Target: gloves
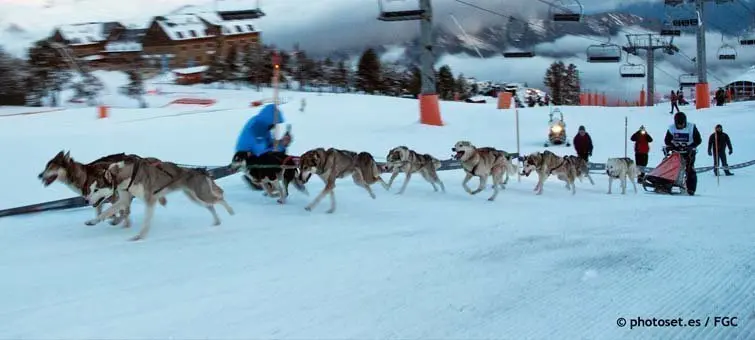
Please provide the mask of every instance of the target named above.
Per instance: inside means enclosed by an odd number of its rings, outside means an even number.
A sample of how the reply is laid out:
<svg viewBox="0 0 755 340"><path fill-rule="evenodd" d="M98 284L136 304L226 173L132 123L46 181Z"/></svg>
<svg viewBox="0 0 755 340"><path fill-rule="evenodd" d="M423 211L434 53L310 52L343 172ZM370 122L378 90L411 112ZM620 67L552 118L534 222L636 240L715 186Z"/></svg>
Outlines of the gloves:
<svg viewBox="0 0 755 340"><path fill-rule="evenodd" d="M728 154L730 155L734 152L732 151L734 150L730 149Z"/></svg>
<svg viewBox="0 0 755 340"><path fill-rule="evenodd" d="M708 153L709 156L712 156L712 151L709 150Z"/></svg>
<svg viewBox="0 0 755 340"><path fill-rule="evenodd" d="M591 150L588 154L588 156L592 156L592 152Z"/></svg>

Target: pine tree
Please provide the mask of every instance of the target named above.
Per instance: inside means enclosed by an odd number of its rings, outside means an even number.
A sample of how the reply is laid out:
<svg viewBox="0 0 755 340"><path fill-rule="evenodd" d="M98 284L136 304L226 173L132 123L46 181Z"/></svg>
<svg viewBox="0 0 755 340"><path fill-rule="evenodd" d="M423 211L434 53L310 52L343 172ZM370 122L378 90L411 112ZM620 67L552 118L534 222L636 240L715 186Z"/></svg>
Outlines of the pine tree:
<svg viewBox="0 0 755 340"><path fill-rule="evenodd" d="M49 95L52 101L52 106L57 106L58 94L70 80L71 76L69 72L66 68L66 63L57 51L45 40L37 41L29 50L29 58L30 76L37 79L26 83L27 86L33 84L34 88L28 89L33 92L32 97L40 97L39 104L42 98Z"/></svg>
<svg viewBox="0 0 755 340"><path fill-rule="evenodd" d="M463 74L459 74L459 75L455 82L455 92L459 94L459 99L462 100L468 99L471 95L471 87L467 80L466 79Z"/></svg>
<svg viewBox="0 0 755 340"><path fill-rule="evenodd" d="M27 68L23 60L15 58L7 53L0 47L0 105L24 105L25 90L24 86Z"/></svg>
<svg viewBox="0 0 755 340"><path fill-rule="evenodd" d="M248 71L248 67L245 62L246 56L247 53L243 53L246 51L240 50L236 50L235 57L232 62L230 78L233 79L237 89L240 89L240 85L248 82L248 76L247 78Z"/></svg>
<svg viewBox="0 0 755 340"><path fill-rule="evenodd" d="M369 94L373 94L382 90L381 71L381 63L374 49L368 48L362 55L358 63L356 78L356 89L359 91L363 91Z"/></svg>
<svg viewBox="0 0 755 340"><path fill-rule="evenodd" d="M455 82L450 66L446 65L442 65L437 73L436 90L441 100L451 100L454 98Z"/></svg>
<svg viewBox="0 0 755 340"><path fill-rule="evenodd" d="M88 70L83 70L80 81L72 85L74 92L73 100L80 99L85 99L88 105L93 106L97 104L96 100L98 95L104 88L104 84Z"/></svg>
<svg viewBox="0 0 755 340"><path fill-rule="evenodd" d="M221 57L218 53L214 54L207 70L204 76L204 83L214 83L218 82L219 88L223 88L225 82L228 78L228 67L226 61L226 59Z"/></svg>
<svg viewBox="0 0 755 340"><path fill-rule="evenodd" d="M147 104L144 98L145 89L142 77L138 70L131 70L127 72L129 77L129 84L125 85L122 90L125 95L139 101L140 108L146 108Z"/></svg>
<svg viewBox="0 0 755 340"><path fill-rule="evenodd" d="M576 65L572 64L569 64L565 72L565 81L563 93L564 101L563 105L579 105L579 95L581 91L579 81L579 72Z"/></svg>
<svg viewBox="0 0 755 340"><path fill-rule="evenodd" d="M350 85L351 74L351 70L346 66L346 62L344 60L340 60L337 64L335 70L334 77L332 81L335 86L341 89L340 93L341 92L351 92Z"/></svg>
<svg viewBox="0 0 755 340"><path fill-rule="evenodd" d="M393 96L400 96L404 89L404 78L405 68L397 62L393 63L387 64L382 65L382 83L383 91L386 95Z"/></svg>
<svg viewBox="0 0 755 340"><path fill-rule="evenodd" d="M333 62L329 56L322 62L321 66L322 80L329 88L329 92L333 92L333 88L335 84L336 76L336 70L337 72L336 66Z"/></svg>
<svg viewBox="0 0 755 340"><path fill-rule="evenodd" d="M566 74L566 67L562 61L558 61L551 64L545 74L544 83L546 87L550 89L551 97L554 105L563 105L564 99L564 90Z"/></svg>
<svg viewBox="0 0 755 340"><path fill-rule="evenodd" d="M246 77L249 83L256 87L257 91L261 91L261 84L266 83L262 77L263 73L264 63L263 65L265 51L263 46L259 44L252 44L244 56L243 61L246 72Z"/></svg>

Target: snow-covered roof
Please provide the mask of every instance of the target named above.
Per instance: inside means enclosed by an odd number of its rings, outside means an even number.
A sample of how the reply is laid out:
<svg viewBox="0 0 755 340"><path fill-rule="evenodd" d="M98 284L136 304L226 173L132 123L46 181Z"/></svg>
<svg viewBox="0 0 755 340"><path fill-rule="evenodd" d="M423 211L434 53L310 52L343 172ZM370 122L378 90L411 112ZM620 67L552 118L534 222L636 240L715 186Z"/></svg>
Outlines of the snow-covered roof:
<svg viewBox="0 0 755 340"><path fill-rule="evenodd" d="M105 58L101 55L89 55L91 56L87 56L79 58L80 60L85 61L92 61L101 60Z"/></svg>
<svg viewBox="0 0 755 340"><path fill-rule="evenodd" d="M63 38L72 46L79 46L99 43L107 39L108 33L119 24L115 22L108 22L104 23L84 23L59 26L58 30Z"/></svg>
<svg viewBox="0 0 755 340"><path fill-rule="evenodd" d="M184 74L191 74L200 73L206 71L208 68L208 66L197 66L195 67L176 69L172 70L173 73L186 75Z"/></svg>
<svg viewBox="0 0 755 340"><path fill-rule="evenodd" d="M180 15L194 15L214 25L220 26L223 35L235 35L261 32L255 20L265 15L257 6L256 2L247 0L226 0L215 2L215 5L209 6L204 6L190 5L184 6L172 12L169 16Z"/></svg>
<svg viewBox="0 0 755 340"><path fill-rule="evenodd" d="M166 33L171 40L188 40L215 36L208 33L208 27L205 22L201 20L198 16L191 14L173 14L166 16L160 16L155 19L160 26Z"/></svg>
<svg viewBox="0 0 755 340"><path fill-rule="evenodd" d="M236 19L230 16L226 16L222 13L210 12L203 12L195 14L196 15L214 25L221 26L223 35L231 35L246 34L260 31L253 19Z"/></svg>
<svg viewBox="0 0 755 340"><path fill-rule="evenodd" d="M743 82L750 82L755 83L755 66L752 66L748 71L740 74L735 77L728 82L727 84L731 84L733 83L742 81Z"/></svg>

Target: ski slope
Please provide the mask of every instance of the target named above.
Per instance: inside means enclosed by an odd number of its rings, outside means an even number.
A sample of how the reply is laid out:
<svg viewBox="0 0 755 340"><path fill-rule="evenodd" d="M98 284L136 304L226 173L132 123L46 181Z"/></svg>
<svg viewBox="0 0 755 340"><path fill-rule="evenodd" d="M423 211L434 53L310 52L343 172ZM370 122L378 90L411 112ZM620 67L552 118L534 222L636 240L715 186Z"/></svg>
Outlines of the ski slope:
<svg viewBox="0 0 755 340"><path fill-rule="evenodd" d="M134 201L132 230L108 225L84 226L95 212L89 208L0 218L0 339L147 338L235 339L246 338L315 339L355 338L518 339L752 339L755 335L755 271L750 262L755 256L752 201L753 168L743 168L717 182L711 172L700 174L697 196L671 197L632 191L630 184L627 195L607 195L607 178L593 173L596 184L578 183L575 197L552 177L541 196L534 195L535 177L514 179L493 203L486 201L491 189L472 197L462 190L463 171L442 171L447 193L437 193L416 175L403 195L395 195L404 179L401 175L389 193L375 185L376 200L345 178L336 187L337 211L326 215L328 199L309 213L303 208L324 185L317 178L309 181L309 198L294 190L285 206L248 189L238 175L218 180L237 215L219 214L223 224L211 228L211 215L178 193L168 196L168 206L157 208L150 236L144 242L126 242L142 226L143 204ZM270 91L161 86L164 92L200 92L219 101L214 107L158 107L170 96L149 96L153 109L139 110L135 101L114 97L104 99L119 103L107 119L97 120L94 108L76 108L34 115L4 116L0 107L0 159L4 160L0 209L74 196L68 188L58 182L45 189L36 177L50 158L63 148L83 163L116 152L136 153L184 164L223 165L229 163L240 127L258 108L248 107L251 101L270 97ZM458 139L516 152L514 111L497 111L494 104L441 103L445 127L419 126L416 100L346 94L283 93L290 101L281 107L294 132L293 155L320 146L372 152L380 161L391 148L402 144L445 160ZM563 107L569 138L584 124L596 144L592 162L624 156L624 117L628 117L630 134L643 123L657 142L652 144L651 167L660 162L663 133L672 120L665 107L643 108ZM685 107L690 121L697 123L705 141L716 123L722 123L735 145L729 164L755 159L752 104L734 104L698 112ZM520 109L521 148L523 153L541 150L547 134L548 108ZM616 326L619 318L710 319L709 326L633 328ZM738 318L738 327L713 326L715 316ZM702 147L696 166L713 164ZM549 147L558 154L573 154L573 148ZM306 98L306 111L299 112L299 99Z"/></svg>

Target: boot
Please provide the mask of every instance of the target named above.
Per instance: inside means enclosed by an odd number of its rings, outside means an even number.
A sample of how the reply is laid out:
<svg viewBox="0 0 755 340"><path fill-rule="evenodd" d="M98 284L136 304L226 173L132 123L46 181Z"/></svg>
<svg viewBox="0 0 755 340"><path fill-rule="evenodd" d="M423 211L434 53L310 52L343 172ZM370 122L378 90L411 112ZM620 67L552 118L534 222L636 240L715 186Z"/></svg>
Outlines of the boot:
<svg viewBox="0 0 755 340"><path fill-rule="evenodd" d="M733 176L734 174L729 171L725 171L725 176Z"/></svg>

